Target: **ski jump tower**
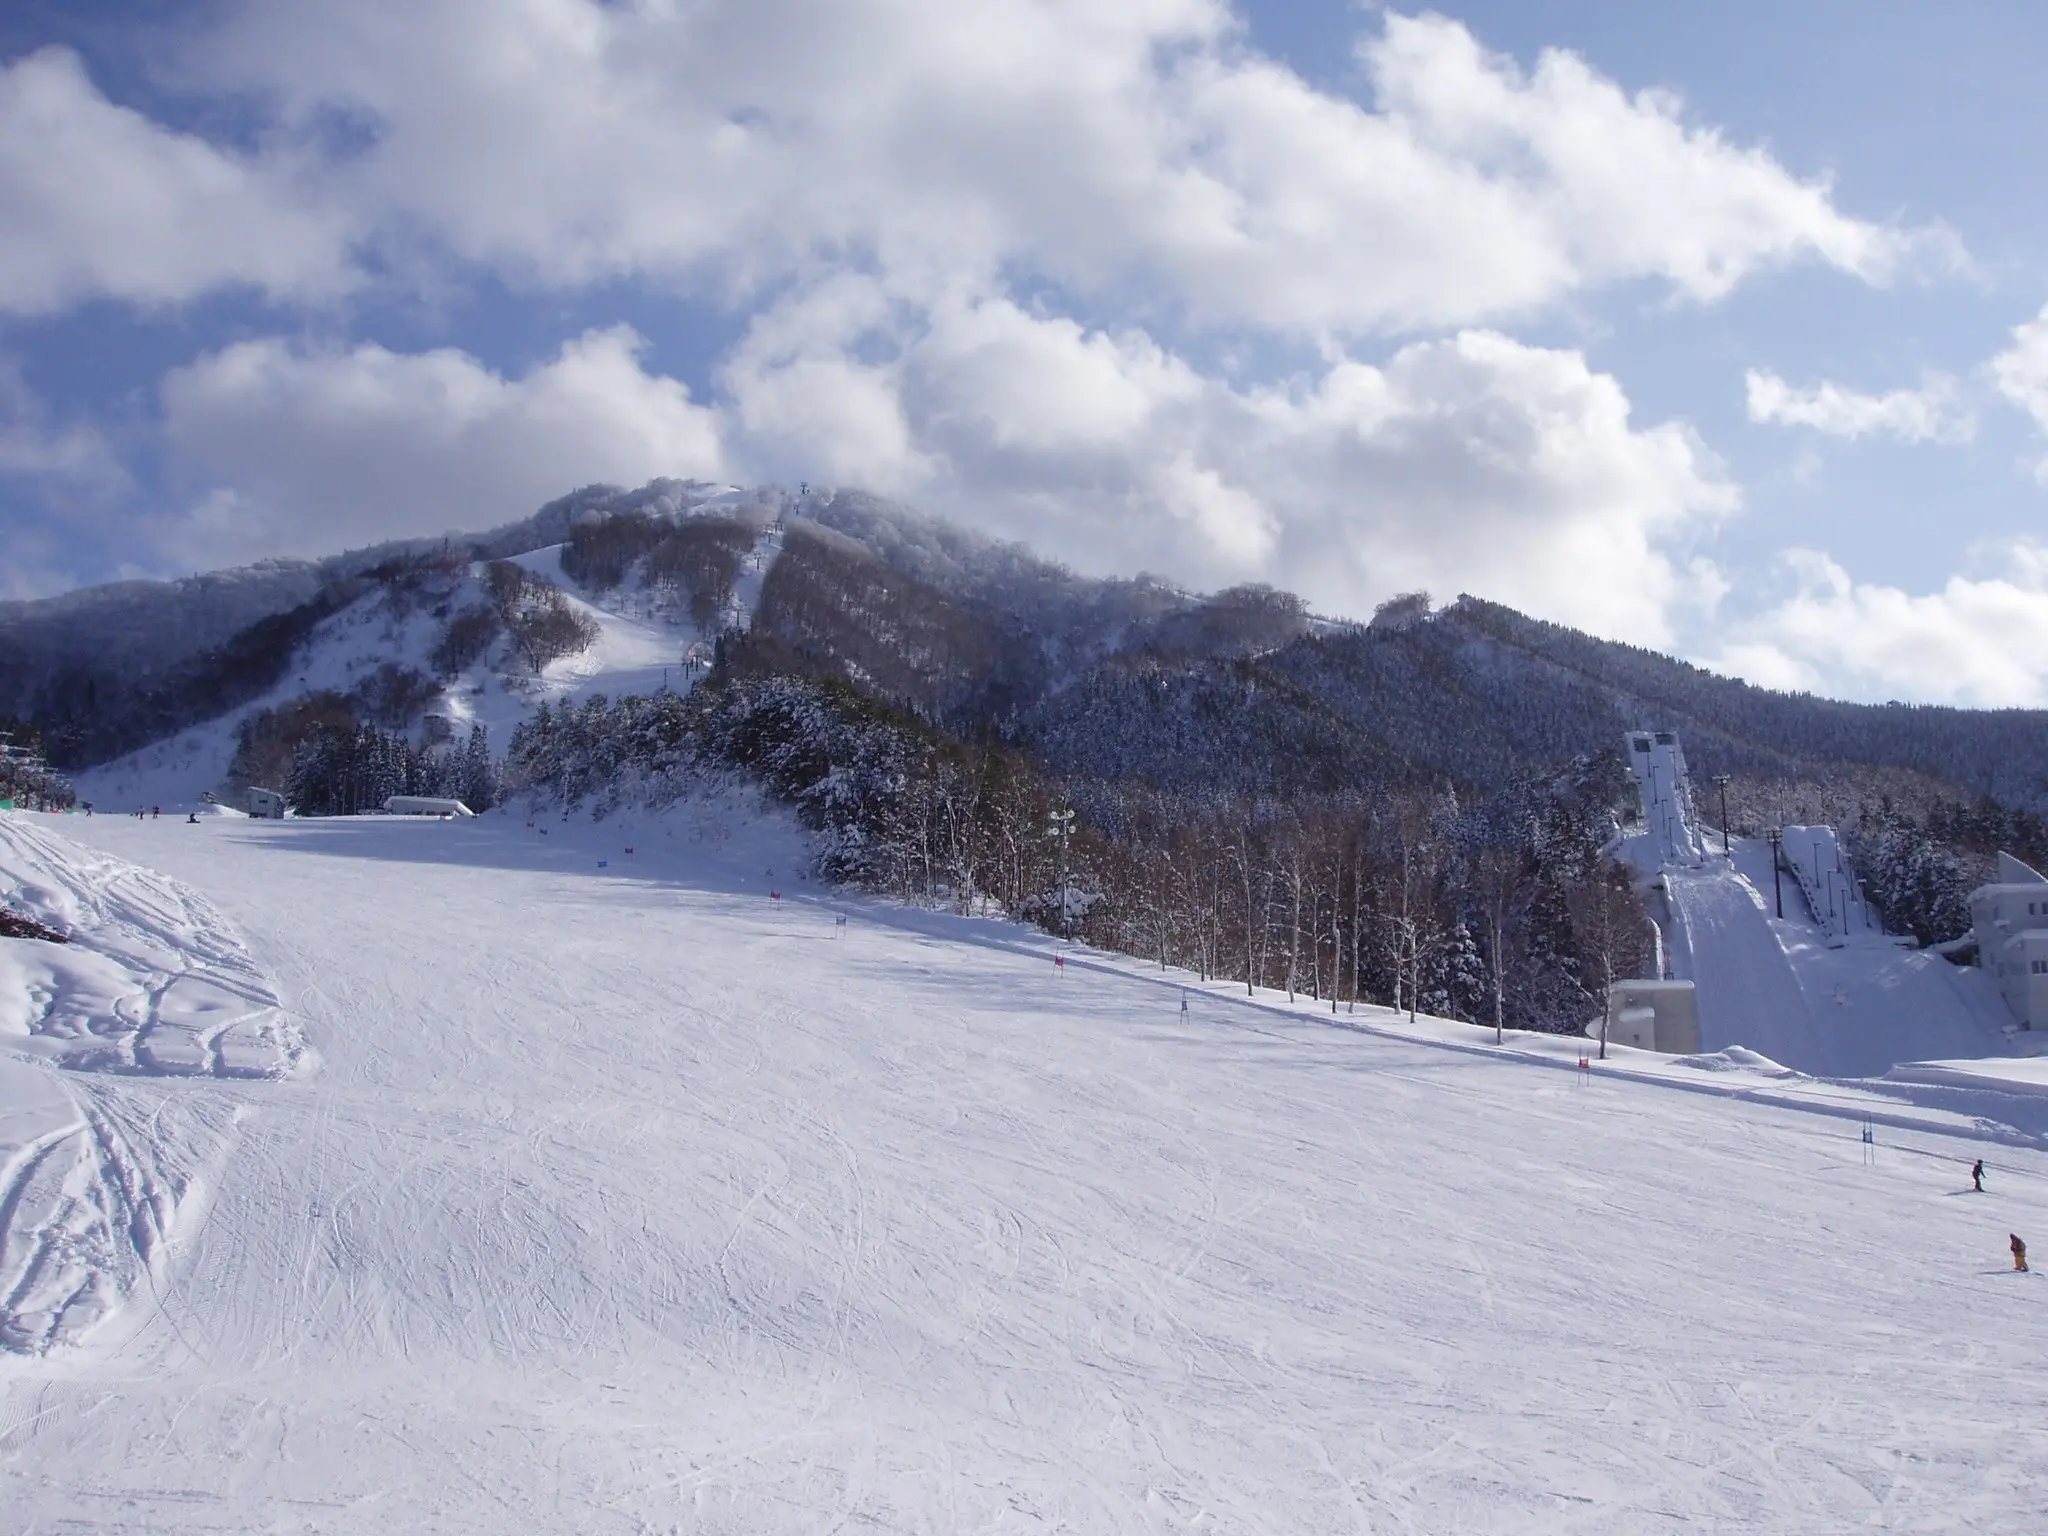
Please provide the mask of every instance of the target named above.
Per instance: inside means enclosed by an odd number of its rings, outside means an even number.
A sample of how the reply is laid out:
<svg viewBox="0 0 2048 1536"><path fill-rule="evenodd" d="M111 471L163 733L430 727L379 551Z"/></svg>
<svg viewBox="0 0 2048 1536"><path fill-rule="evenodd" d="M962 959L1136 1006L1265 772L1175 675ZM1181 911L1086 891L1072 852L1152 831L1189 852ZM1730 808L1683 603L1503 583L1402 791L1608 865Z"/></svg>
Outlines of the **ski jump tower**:
<svg viewBox="0 0 2048 1536"><path fill-rule="evenodd" d="M1645 830L1655 841L1662 862L1695 865L1704 855L1686 764L1676 733L1668 731L1630 731L1626 741L1628 761L1639 788Z"/></svg>

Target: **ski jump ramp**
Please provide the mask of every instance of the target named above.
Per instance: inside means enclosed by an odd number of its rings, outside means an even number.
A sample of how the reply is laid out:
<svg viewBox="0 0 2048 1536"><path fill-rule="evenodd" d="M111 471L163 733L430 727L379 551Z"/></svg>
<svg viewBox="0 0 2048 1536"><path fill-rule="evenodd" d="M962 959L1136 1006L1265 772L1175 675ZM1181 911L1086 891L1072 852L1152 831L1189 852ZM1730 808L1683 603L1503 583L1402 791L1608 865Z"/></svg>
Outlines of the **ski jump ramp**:
<svg viewBox="0 0 2048 1536"><path fill-rule="evenodd" d="M1884 935L1848 880L1831 827L1785 829L1788 868L1774 877L1772 848L1761 839L1735 839L1727 855L1702 833L1684 756L1674 732L1634 731L1625 744L1642 799L1642 831L1625 842L1621 854L1661 888L1665 905L1663 941L1670 976L1695 983L1702 1052L1742 1046L1810 1076L1877 1076L1904 1062L2010 1055L2014 1022L1990 979Z"/></svg>
<svg viewBox="0 0 2048 1536"><path fill-rule="evenodd" d="M1695 867L1665 865L1662 875L1669 915L1667 949L1674 976L1695 982L1703 1052L1741 1045L1814 1076L1876 1076L1905 1061L2009 1055L2008 1014L1987 978L1860 925L1846 936L1815 921L1791 876L1782 877L1786 917L1777 918L1769 844L1737 838L1731 858L1710 854Z"/></svg>

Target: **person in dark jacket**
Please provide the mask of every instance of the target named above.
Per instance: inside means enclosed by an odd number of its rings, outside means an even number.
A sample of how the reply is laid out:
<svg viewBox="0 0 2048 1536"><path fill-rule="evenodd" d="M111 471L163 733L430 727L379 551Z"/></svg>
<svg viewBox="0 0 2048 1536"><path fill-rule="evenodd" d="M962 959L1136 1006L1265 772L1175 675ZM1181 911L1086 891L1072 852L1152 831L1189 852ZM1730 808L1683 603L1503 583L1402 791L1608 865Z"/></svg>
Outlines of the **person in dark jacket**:
<svg viewBox="0 0 2048 1536"><path fill-rule="evenodd" d="M2023 1272L2028 1270L2026 1259L2026 1246L2023 1240L2016 1234L2010 1234L2010 1244L2015 1270Z"/></svg>
<svg viewBox="0 0 2048 1536"><path fill-rule="evenodd" d="M1982 1159L1978 1159L1974 1164L1972 1171L1973 1184L1976 1192L1982 1192L1983 1188L1984 1166Z"/></svg>

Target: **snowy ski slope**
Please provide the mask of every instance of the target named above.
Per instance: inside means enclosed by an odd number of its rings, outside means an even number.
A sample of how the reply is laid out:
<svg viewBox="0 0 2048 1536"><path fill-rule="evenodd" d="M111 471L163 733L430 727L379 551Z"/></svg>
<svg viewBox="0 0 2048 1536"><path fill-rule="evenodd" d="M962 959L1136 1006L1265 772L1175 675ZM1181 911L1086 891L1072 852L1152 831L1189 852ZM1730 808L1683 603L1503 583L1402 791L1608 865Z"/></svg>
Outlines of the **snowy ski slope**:
<svg viewBox="0 0 2048 1536"><path fill-rule="evenodd" d="M1108 959L1053 967L1043 942L1000 926L841 901L796 878L800 841L775 819L713 804L655 823L308 821L37 820L39 858L114 859L163 872L234 929L320 1063L272 1080L59 1071L0 1040L0 1094L28 1075L45 1124L116 1111L138 1156L189 1167L191 1125L220 1128L205 1199L156 1251L149 1283L79 1345L0 1355L0 1505L7 1530L406 1532L1277 1532L2010 1531L2032 1528L2048 1478L2048 1284L2008 1269L2005 1233L2048 1234L2048 1160L2034 1134L1969 1135L1968 1093L1918 1120L1902 1100L1867 1165L1854 1120L1487 1053L1335 1027L1326 1013L1230 999ZM1991 1158L1990 1193L1967 1193L1974 1156Z"/></svg>
<svg viewBox="0 0 2048 1536"><path fill-rule="evenodd" d="M156 805L183 815L205 792L220 790L235 755L238 727L244 718L324 689L347 694L385 662L431 673L431 657L445 627L429 605L377 589L317 625L284 681L251 703L74 776L80 799L116 811ZM701 674L684 665L691 645L710 642L673 600L658 602L644 588L624 587L601 595L582 592L561 568L562 545L549 545L516 557L514 562L561 590L567 604L592 622L598 637L587 650L552 661L535 677L499 641L489 658L449 680L435 708L459 733L480 722L498 752L540 703L578 702L591 696L686 692ZM733 601L714 628L749 628L766 574L780 553L783 535L779 523L764 525L740 572ZM481 602L481 588L472 580L459 584L455 608ZM704 498L703 507L719 511L727 498Z"/></svg>

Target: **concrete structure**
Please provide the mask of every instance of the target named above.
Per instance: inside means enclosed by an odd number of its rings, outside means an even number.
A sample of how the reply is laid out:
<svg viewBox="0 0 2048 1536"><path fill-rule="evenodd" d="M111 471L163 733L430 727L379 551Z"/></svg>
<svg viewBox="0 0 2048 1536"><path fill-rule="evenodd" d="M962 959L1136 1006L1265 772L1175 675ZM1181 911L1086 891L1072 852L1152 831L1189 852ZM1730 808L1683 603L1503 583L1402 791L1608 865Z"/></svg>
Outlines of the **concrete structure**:
<svg viewBox="0 0 2048 1536"><path fill-rule="evenodd" d="M1696 1054L1699 1050L1699 1023L1694 983L1689 980L1640 980L1614 982L1608 989L1606 1029L1608 1042L1666 1054Z"/></svg>
<svg viewBox="0 0 2048 1536"><path fill-rule="evenodd" d="M1813 917L1834 946L1854 933L1881 931L1841 850L1834 827L1824 826L1785 826L1781 833L1782 867L1794 877Z"/></svg>
<svg viewBox="0 0 2048 1536"><path fill-rule="evenodd" d="M1996 981L2007 1004L2022 1029L2048 1028L2048 880L2025 863L2001 851L1997 881L1974 889L1969 898L1981 967Z"/></svg>
<svg viewBox="0 0 2048 1536"><path fill-rule="evenodd" d="M286 811L285 797L279 792L265 788L251 787L247 792L247 809L250 816L257 819L283 819Z"/></svg>
<svg viewBox="0 0 2048 1536"><path fill-rule="evenodd" d="M1631 731L1626 738L1627 759L1638 784L1645 830L1655 839L1662 859L1691 865L1704 855L1693 804L1687 767L1676 733L1668 731Z"/></svg>
<svg viewBox="0 0 2048 1536"><path fill-rule="evenodd" d="M389 814L446 817L471 817L475 813L458 799L416 796L392 796L385 801L384 810Z"/></svg>

